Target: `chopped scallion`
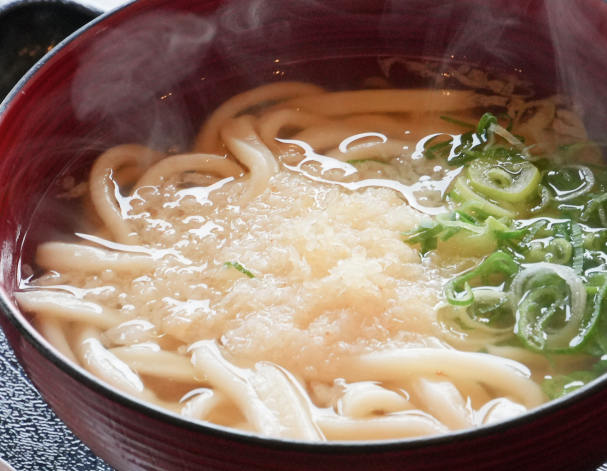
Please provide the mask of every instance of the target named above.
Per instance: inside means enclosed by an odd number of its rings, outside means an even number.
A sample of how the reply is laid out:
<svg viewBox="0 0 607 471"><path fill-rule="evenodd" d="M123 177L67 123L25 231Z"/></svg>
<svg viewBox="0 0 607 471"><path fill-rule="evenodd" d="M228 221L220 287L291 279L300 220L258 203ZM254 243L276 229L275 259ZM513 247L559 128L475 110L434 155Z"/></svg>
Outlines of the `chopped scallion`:
<svg viewBox="0 0 607 471"><path fill-rule="evenodd" d="M255 277L250 271L243 267L240 263L236 262L227 262L223 265L225 266L234 268L245 275L250 278L255 278Z"/></svg>

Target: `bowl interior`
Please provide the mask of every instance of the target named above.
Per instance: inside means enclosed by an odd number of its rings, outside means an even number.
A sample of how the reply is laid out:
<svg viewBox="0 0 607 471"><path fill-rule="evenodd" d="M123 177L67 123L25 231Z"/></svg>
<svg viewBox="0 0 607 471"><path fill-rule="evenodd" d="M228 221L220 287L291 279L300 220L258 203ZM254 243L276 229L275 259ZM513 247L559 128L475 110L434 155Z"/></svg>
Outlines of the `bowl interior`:
<svg viewBox="0 0 607 471"><path fill-rule="evenodd" d="M561 92L573 96L585 108L586 123L592 138L603 141L607 114L607 55L597 44L607 44L607 3L596 1L545 2L538 0L522 2L467 0L421 0L384 2L379 0L257 1L140 0L95 22L45 58L42 67L31 71L0 107L0 208L4 217L0 221L0 282L9 298L19 285L21 261L30 262L36 246L42 241L67 238L65 227L78 227L68 203L50 206L43 196L60 190L62 176L85 174L93 159L108 147L123 143L139 143L162 150L188 150L202 122L219 104L235 94L269 82L290 80L313 82L334 90L358 88L365 78L386 74L386 60L395 57L440 61L444 64L465 64L531 81L540 96ZM403 86L416 85L398 64L389 70L393 82Z"/></svg>

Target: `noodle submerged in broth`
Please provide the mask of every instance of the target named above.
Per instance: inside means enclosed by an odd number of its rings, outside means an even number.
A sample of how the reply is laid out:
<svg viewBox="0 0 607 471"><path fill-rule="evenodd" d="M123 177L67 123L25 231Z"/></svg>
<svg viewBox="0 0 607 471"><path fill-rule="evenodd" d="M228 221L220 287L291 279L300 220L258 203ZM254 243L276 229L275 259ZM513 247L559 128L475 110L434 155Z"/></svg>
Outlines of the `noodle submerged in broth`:
<svg viewBox="0 0 607 471"><path fill-rule="evenodd" d="M97 234L77 234L81 243L47 242L38 247L35 262L43 275L25 280L16 298L21 308L34 314L34 325L64 355L119 390L190 418L275 437L317 441L383 439L439 434L511 418L590 381L602 373L602 356L607 352L600 313L607 288L604 272L607 217L603 205L603 169L592 165L601 158L597 146L588 141L582 123L561 97L530 101L514 95L512 86L502 94L466 90L382 89L330 92L309 83L281 82L251 90L227 101L205 123L190 154L167 155L133 143L112 148L97 158L87 181L70 190L100 222Z"/></svg>

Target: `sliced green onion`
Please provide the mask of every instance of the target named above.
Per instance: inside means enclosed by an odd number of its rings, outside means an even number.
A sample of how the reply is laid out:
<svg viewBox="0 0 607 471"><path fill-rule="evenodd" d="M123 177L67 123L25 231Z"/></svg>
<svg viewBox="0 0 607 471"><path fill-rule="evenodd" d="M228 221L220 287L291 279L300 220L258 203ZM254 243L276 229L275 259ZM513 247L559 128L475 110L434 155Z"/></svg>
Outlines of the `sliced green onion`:
<svg viewBox="0 0 607 471"><path fill-rule="evenodd" d="M447 116L440 116L440 119L460 126L472 129L476 128L475 127L475 125L458 120Z"/></svg>
<svg viewBox="0 0 607 471"><path fill-rule="evenodd" d="M603 227L607 227L607 215L604 208L602 206L598 208L598 212L600 220L603 226Z"/></svg>
<svg viewBox="0 0 607 471"><path fill-rule="evenodd" d="M520 229L518 230L507 230L501 231L499 230L495 232L496 237L499 239L504 240L519 239L523 237L527 234L528 230L526 229Z"/></svg>
<svg viewBox="0 0 607 471"><path fill-rule="evenodd" d="M227 262L223 265L225 266L234 268L245 275L250 278L255 278L255 277L250 271L243 267L240 263L236 262Z"/></svg>
<svg viewBox="0 0 607 471"><path fill-rule="evenodd" d="M373 162L382 164L386 165L390 165L389 163L384 161L377 158L368 158L368 159L348 160L346 163L353 165L360 164L368 162Z"/></svg>
<svg viewBox="0 0 607 471"><path fill-rule="evenodd" d="M450 148L453 142L453 139L437 144L431 147L425 149L424 152L425 157L429 160L433 160L436 156L437 152L440 156L440 154L449 148ZM426 144L434 140L437 136L429 140Z"/></svg>
<svg viewBox="0 0 607 471"><path fill-rule="evenodd" d="M420 253L423 255L427 254L429 251L434 250L437 248L438 242L438 238L436 237L430 237L421 242Z"/></svg>
<svg viewBox="0 0 607 471"><path fill-rule="evenodd" d="M492 326L491 322L486 323L471 314L472 307L454 306L445 302L441 302L436 306L437 320L443 334L443 338L450 344L456 348L463 350L472 350L477 351L485 348L489 345L508 340L508 339L514 336L512 327L506 327L502 328ZM497 311L501 311L501 300L491 299L480 292L489 290L475 290L476 296L483 303ZM499 295L504 293L492 292Z"/></svg>
<svg viewBox="0 0 607 471"><path fill-rule="evenodd" d="M546 179L547 183L555 193L554 199L559 202L563 202L571 200L583 195L591 191L595 184L595 177L593 171L588 167L580 165L568 165L560 167L558 170L552 170L546 173ZM571 170L578 173L579 178L577 177L578 182L572 182ZM577 185L571 189L572 184Z"/></svg>
<svg viewBox="0 0 607 471"><path fill-rule="evenodd" d="M474 301L474 294L468 282L476 278L484 278L497 274L509 278L518 273L519 267L514 261L511 256L498 250L489 256L478 266L474 269L449 281L445 286L444 291L446 300L451 304L457 306L470 306Z"/></svg>
<svg viewBox="0 0 607 471"><path fill-rule="evenodd" d="M585 320L586 292L582 279L570 267L549 263L537 263L521 271L513 281L509 293L509 298L512 310L516 313L517 322L515 328L515 332L526 346L536 351L546 351L558 353L569 352L581 346L587 338L597 318ZM550 277L555 275L569 287L569 293L558 285L550 284ZM551 325L562 312L566 312L562 325Z"/></svg>
<svg viewBox="0 0 607 471"><path fill-rule="evenodd" d="M537 189L539 193L540 201L539 203L532 207L527 207L523 208L520 212L525 213L525 212L534 214L539 212L545 209L550 204L551 200L551 196L550 192L544 185L540 184Z"/></svg>
<svg viewBox="0 0 607 471"><path fill-rule="evenodd" d="M451 227L442 235L440 240L443 242L449 241L448 240L459 232L461 228L459 227Z"/></svg>
<svg viewBox="0 0 607 471"><path fill-rule="evenodd" d="M496 125L498 121L494 115L490 113L485 113L479 121L477 128L477 134L481 135L485 135L490 129L491 125Z"/></svg>
<svg viewBox="0 0 607 471"><path fill-rule="evenodd" d="M432 225L424 227L424 224L428 224L426 220L420 222L420 224L418 228L412 231L405 232L401 232L402 235L411 236L403 242L411 245L415 245L419 243L422 243L428 239L435 237L446 229L440 224L438 224L433 221L429 221Z"/></svg>
<svg viewBox="0 0 607 471"><path fill-rule="evenodd" d="M572 256L573 250L572 244L564 238L555 238L548 244L547 250L550 255L546 261L557 264L562 265L566 264L570 261Z"/></svg>
<svg viewBox="0 0 607 471"><path fill-rule="evenodd" d="M566 375L557 375L551 378L544 380L541 386L544 393L551 399L556 399L574 391L597 378L597 375L592 372L586 371L576 371Z"/></svg>
<svg viewBox="0 0 607 471"><path fill-rule="evenodd" d="M525 229L528 231L527 234L523 240L520 245L523 247L530 243L535 237L538 231L548 224L547 220L542 219L533 223Z"/></svg>
<svg viewBox="0 0 607 471"><path fill-rule="evenodd" d="M477 224L477 220L473 217L460 210L456 210L455 213L459 216L461 221L471 224L475 225Z"/></svg>
<svg viewBox="0 0 607 471"><path fill-rule="evenodd" d="M493 216L489 216L486 220L485 223L489 229L495 232L502 232L507 231L510 229L508 225L505 224L499 220L495 219Z"/></svg>
<svg viewBox="0 0 607 471"><path fill-rule="evenodd" d="M573 244L573 269L577 275L582 275L583 271L584 253L584 241L581 228L579 224L575 222L572 222L571 227L571 237Z"/></svg>
<svg viewBox="0 0 607 471"><path fill-rule="evenodd" d="M541 179L541 175L537 168L532 164L528 162L517 163L508 165L504 163L498 165L491 159L480 159L473 162L467 170L470 184L473 189L489 198L500 201L505 201L513 203L520 203L526 200L536 191Z"/></svg>
<svg viewBox="0 0 607 471"><path fill-rule="evenodd" d="M582 213L580 217L581 221L587 221L591 217L592 213L598 210L603 209L602 206L607 200L607 193L596 197L591 200ZM602 221L605 227L607 227L607 225Z"/></svg>
<svg viewBox="0 0 607 471"><path fill-rule="evenodd" d="M445 286L445 294L447 301L451 304L455 306L468 306L472 304L474 300L474 296L471 288L468 282L463 282L463 291L456 292L456 284L453 280ZM465 295L460 295L465 291Z"/></svg>
<svg viewBox="0 0 607 471"><path fill-rule="evenodd" d="M589 280L589 284L594 285L596 284L596 292L594 295L594 307L593 312L594 316L598 317L598 328L596 331L595 339L601 349L603 354L607 354L607 316L601 313L604 309L603 305L607 294L607 275L603 274L604 275L596 275Z"/></svg>
<svg viewBox="0 0 607 471"><path fill-rule="evenodd" d="M473 233L477 234L481 234L486 231L485 227L479 225L474 223L465 222L462 220L454 220L450 219L448 215L437 215L437 222L441 224L444 227L456 227L467 230Z"/></svg>
<svg viewBox="0 0 607 471"><path fill-rule="evenodd" d="M607 231L603 230L598 232L594 232L584 233L583 238L583 249L595 251L607 252L607 246L606 248L607 240Z"/></svg>
<svg viewBox="0 0 607 471"><path fill-rule="evenodd" d="M517 216L516 212L510 211L499 206L489 201L485 198L477 193L468 185L466 175L462 175L457 178L455 185L460 197L465 201L472 201L476 202L476 207L486 213L486 214L494 216L498 218L505 217L513 219Z"/></svg>

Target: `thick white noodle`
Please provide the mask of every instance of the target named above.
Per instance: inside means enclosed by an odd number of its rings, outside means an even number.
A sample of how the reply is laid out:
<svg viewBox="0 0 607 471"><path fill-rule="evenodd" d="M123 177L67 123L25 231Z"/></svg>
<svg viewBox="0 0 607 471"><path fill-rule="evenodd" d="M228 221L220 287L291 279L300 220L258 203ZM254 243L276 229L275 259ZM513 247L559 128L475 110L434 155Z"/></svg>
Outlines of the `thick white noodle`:
<svg viewBox="0 0 607 471"><path fill-rule="evenodd" d="M98 330L88 327L84 327L76 336L74 342L74 351L81 365L96 376L101 379L120 390L126 393L137 397L144 398L144 386L138 375L131 370L128 366L105 348L101 343L99 339L100 334Z"/></svg>
<svg viewBox="0 0 607 471"><path fill-rule="evenodd" d="M503 346L487 345L486 349L489 354L519 362L528 366L535 371L548 371L551 365L551 361L545 356L528 350L523 348L510 346Z"/></svg>
<svg viewBox="0 0 607 471"><path fill-rule="evenodd" d="M432 417L420 412L405 412L398 414L394 414L381 417L366 419L354 419L339 417L317 417L316 422L328 440L375 440L404 438L443 434L450 430Z"/></svg>
<svg viewBox="0 0 607 471"><path fill-rule="evenodd" d="M305 389L286 371L271 363L258 363L254 370L241 369L226 361L213 341L198 342L190 348L191 357L163 350L155 343L106 348L117 328L133 318L61 290L59 286L22 291L15 295L21 308L34 314L38 330L59 352L119 390L197 420L209 420L268 436L312 441L389 439L441 434L514 416L545 402L545 397L525 366L501 356L533 363L524 352L483 344L495 356L447 349L415 348L378 351L355 360L352 368L344 368L342 376L349 385L337 404L338 413L314 410ZM159 266L152 249L137 246L139 238L130 227L117 185L157 186L174 174L190 171L221 177L242 177L235 184L244 190L236 203L245 204L266 190L270 180L280 169L276 158L287 146L276 141L282 131L296 132L289 140L302 141L323 155L343 161L376 158L388 161L391 157L412 155L419 139L438 130L455 138L469 129L440 119L439 112L467 121L468 111L479 103L474 92L449 90L367 90L327 93L319 86L295 82L280 82L256 88L228 100L211 115L197 137L193 153L168 157L141 145L121 145L104 152L94 164L89 183L92 202L118 250L133 249L128 253L52 241L39 246L35 260L43 269L60 272L149 272ZM554 121L554 104L551 100L527 103L518 113L514 125L539 135ZM156 378L213 389L195 389L178 404L165 403L144 386L144 382ZM538 111L527 123L521 120L526 108L537 105ZM406 386L411 388L412 400L396 392ZM470 336L460 343L469 345L480 340ZM252 110L255 115L243 114L256 105L269 106ZM132 344L131 339L117 341L112 345ZM66 329L76 334L66 338Z"/></svg>
<svg viewBox="0 0 607 471"><path fill-rule="evenodd" d="M44 318L50 318L65 321L74 321L85 325L94 326L104 329L108 329L118 325L127 319L120 315L118 311L90 302L82 300L71 294L59 291L58 290L31 290L15 293L15 297L21 309L33 313Z"/></svg>
<svg viewBox="0 0 607 471"><path fill-rule="evenodd" d="M201 345L192 349L192 362L199 371L206 375L210 384L229 398L237 405L256 432L271 437L281 437L282 428L276 417L260 399L254 389L247 380L236 373L233 366L224 360L219 352L215 352L205 345Z"/></svg>
<svg viewBox="0 0 607 471"><path fill-rule="evenodd" d="M117 200L119 190L113 176L121 167L132 166L139 168L142 174L157 161L162 159L164 155L146 147L134 144L127 144L114 147L108 150L98 157L92 168L89 180L90 193L92 202L99 216L114 236L117 242L125 244L138 244L138 238L124 219Z"/></svg>
<svg viewBox="0 0 607 471"><path fill-rule="evenodd" d="M36 263L41 267L47 270L52 270L62 273L75 270L82 272L101 272L105 270L111 270L119 272L143 272L154 269L159 263L152 257L145 254L116 252L84 245L58 242L48 242L40 245L36 253Z"/></svg>
<svg viewBox="0 0 607 471"><path fill-rule="evenodd" d="M324 441L324 437L317 428L312 420L309 408L299 392L292 383L278 367L267 363L256 364L256 373L248 379L261 401L271 410L278 419L282 429L281 437L301 440L316 441Z"/></svg>
<svg viewBox="0 0 607 471"><path fill-rule="evenodd" d="M330 123L331 121L325 118L312 113L293 109L279 109L263 115L257 122L257 129L260 138L263 142L272 152L281 153L281 148L276 140L281 130L285 128L294 129L306 129L314 126L321 127Z"/></svg>
<svg viewBox="0 0 607 471"><path fill-rule="evenodd" d="M471 405L475 410L494 399L494 395L490 394L487 389L477 382L473 381L465 380L464 381L454 382L453 383L462 396L467 399L470 399Z"/></svg>
<svg viewBox="0 0 607 471"><path fill-rule="evenodd" d="M136 183L135 188L140 188L146 186L155 186L161 184L163 180L173 175L188 171L195 171L206 174L216 175L223 178L231 176L235 177L243 173L242 168L234 162L226 158L215 155L205 154L182 154L168 157L158 162L145 173Z"/></svg>
<svg viewBox="0 0 607 471"><path fill-rule="evenodd" d="M212 411L224 403L228 401L225 395L217 390L206 389L201 392L185 403L181 411L181 415L189 418L203 421L207 420Z"/></svg>
<svg viewBox="0 0 607 471"><path fill-rule="evenodd" d="M368 134L378 132L375 128L370 128L362 123L350 123L346 121L335 121L322 126L314 127L305 129L294 135L291 139L304 142L310 146L316 152L323 152L330 149L338 148L343 141L357 135L363 138ZM385 140L375 136L368 136L375 142L382 142ZM354 146L356 141L352 141Z"/></svg>
<svg viewBox="0 0 607 471"><path fill-rule="evenodd" d="M181 413L181 405L160 400L152 391L146 388L137 374L126 364L104 347L100 340L100 331L91 327L83 327L75 334L73 351L81 366L97 377L110 385L127 394L159 406L175 413Z"/></svg>
<svg viewBox="0 0 607 471"><path fill-rule="evenodd" d="M246 189L239 199L240 204L248 202L266 190L271 177L279 171L278 164L273 154L259 138L255 130L255 119L251 116L243 116L234 119L225 124L221 130L221 136L225 144L239 162L248 168L249 174Z"/></svg>
<svg viewBox="0 0 607 471"><path fill-rule="evenodd" d="M191 383L203 382L206 378L192 364L187 357L176 353L160 350L160 346L153 344L140 344L129 347L118 347L108 350L114 355L139 374L162 378L172 381Z"/></svg>
<svg viewBox="0 0 607 471"><path fill-rule="evenodd" d="M402 156L410 157L415 149L414 143L397 140L390 140L386 142L371 142L350 147L344 152L338 148L325 153L326 156L334 158L341 161L356 160L360 160L374 158L389 162L391 158Z"/></svg>
<svg viewBox="0 0 607 471"><path fill-rule="evenodd" d="M434 417L452 430L456 430L466 428L474 427L474 419L472 414L472 410L466 407L466 402L458 390L451 382L442 380L429 380L424 378L420 378L414 382L417 395Z"/></svg>
<svg viewBox="0 0 607 471"><path fill-rule="evenodd" d="M412 90L367 90L327 93L292 99L285 103L285 107L304 110L327 116L343 116L352 114L371 113L412 113L449 112L465 110L475 107L474 92L468 91L446 90Z"/></svg>
<svg viewBox="0 0 607 471"><path fill-rule="evenodd" d="M368 418L379 413L391 413L415 409L415 407L404 397L396 392L384 388L372 383L358 383L360 384L350 385L342 398L338 401L338 409L341 415L357 419Z"/></svg>
<svg viewBox="0 0 607 471"><path fill-rule="evenodd" d="M475 421L477 425L497 423L519 416L526 412L528 410L523 406L511 401L506 398L497 398L486 403L475 415Z"/></svg>
<svg viewBox="0 0 607 471"><path fill-rule="evenodd" d="M45 339L64 356L69 360L78 363L78 362L70 346L65 334L66 329L59 320L44 318L39 316L33 321L36 330L40 332Z"/></svg>
<svg viewBox="0 0 607 471"><path fill-rule="evenodd" d="M361 132L379 132L385 134L386 136L413 142L415 148L415 143L428 135L438 133L451 134L458 135L470 129L463 127L442 119L435 113L414 113L401 118L394 118L382 115L374 114L364 114L351 116L341 120L342 123L363 129ZM474 118L470 118L470 122L474 122ZM460 118L465 120L468 118L462 117Z"/></svg>
<svg viewBox="0 0 607 471"><path fill-rule="evenodd" d="M235 117L241 112L258 104L283 101L295 97L300 97L319 94L325 91L320 87L308 83L294 82L279 82L262 86L237 95L223 103L206 121L198 135L194 147L194 152L217 154L223 154L219 139L219 130L226 122Z"/></svg>
<svg viewBox="0 0 607 471"><path fill-rule="evenodd" d="M362 381L397 382L404 379L419 377L435 377L439 371L447 379L454 381L469 380L479 382L516 398L528 408L536 407L545 402L545 397L539 385L529 379L530 372L523 364L486 354L463 352L448 349L413 348L409 349L388 350L367 355L361 358L357 367L344 377L348 381Z"/></svg>
<svg viewBox="0 0 607 471"><path fill-rule="evenodd" d="M556 105L554 101L549 99L545 99L526 102L517 110L513 122L513 128L517 134L521 134L527 136L532 136L534 140L537 140L543 130L552 125L556 112ZM523 122L527 110L536 108L535 112L530 118Z"/></svg>

